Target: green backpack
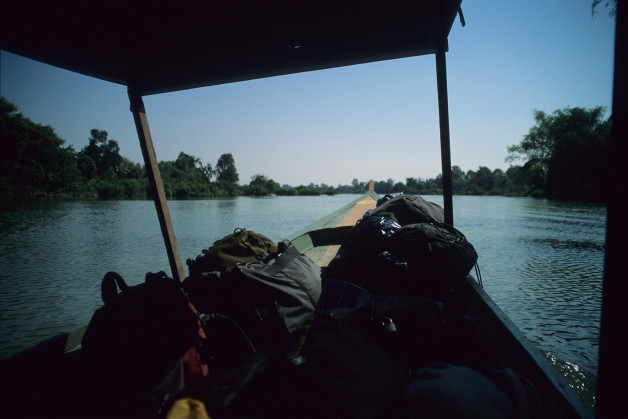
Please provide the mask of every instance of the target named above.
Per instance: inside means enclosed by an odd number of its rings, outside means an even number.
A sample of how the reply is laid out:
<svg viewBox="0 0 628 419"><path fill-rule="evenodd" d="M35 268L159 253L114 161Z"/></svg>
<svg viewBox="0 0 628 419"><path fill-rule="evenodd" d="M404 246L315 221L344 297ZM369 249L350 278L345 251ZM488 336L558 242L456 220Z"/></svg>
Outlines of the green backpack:
<svg viewBox="0 0 628 419"><path fill-rule="evenodd" d="M189 268L189 273L190 277L196 277L206 272L221 271L234 267L240 263L245 263L260 260L272 253L277 252L277 245L265 235L250 231L245 228L236 228L233 234L230 234L215 242L212 246L207 249L202 250L203 255L196 256L195 260L187 259L186 263Z"/></svg>

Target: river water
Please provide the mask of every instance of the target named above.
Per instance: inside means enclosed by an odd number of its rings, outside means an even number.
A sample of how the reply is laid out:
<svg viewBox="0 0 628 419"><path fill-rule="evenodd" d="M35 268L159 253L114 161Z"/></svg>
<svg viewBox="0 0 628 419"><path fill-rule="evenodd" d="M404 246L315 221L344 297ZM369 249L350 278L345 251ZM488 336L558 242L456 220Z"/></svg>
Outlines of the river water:
<svg viewBox="0 0 628 419"><path fill-rule="evenodd" d="M524 333L561 371L587 404L592 404L597 366L606 216L606 206L527 198L456 196L453 201L455 226L464 233L477 250L485 290ZM1 204L0 220L0 358L6 357L58 333L69 331L87 323L95 309L101 305L100 282L106 271L117 271L131 285L142 282L146 272L168 271L169 267L153 202L145 200L44 199ZM215 241L241 227L263 233L278 242L355 199L355 195L295 197L240 198L221 200L177 200L168 202L182 258L194 258ZM424 197L442 205L442 196Z"/></svg>

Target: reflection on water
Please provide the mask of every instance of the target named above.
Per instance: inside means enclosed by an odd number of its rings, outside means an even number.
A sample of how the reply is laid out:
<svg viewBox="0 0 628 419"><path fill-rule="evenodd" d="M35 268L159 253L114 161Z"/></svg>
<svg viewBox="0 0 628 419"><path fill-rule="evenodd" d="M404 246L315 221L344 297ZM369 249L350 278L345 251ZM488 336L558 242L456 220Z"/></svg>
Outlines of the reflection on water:
<svg viewBox="0 0 628 419"><path fill-rule="evenodd" d="M567 380L568 384L574 389L576 394L589 406L594 407L595 403L595 393L596 379L595 375L583 369L578 365L561 359L549 352L542 351L543 355L548 359Z"/></svg>
<svg viewBox="0 0 628 419"><path fill-rule="evenodd" d="M458 227L474 245L479 254L485 290L537 347L547 354L550 360L571 379L582 398L591 404L593 399L599 344L599 328L605 235L605 206L578 204L528 198L485 197L481 201L474 197L454 197L454 209Z"/></svg>
<svg viewBox="0 0 628 419"><path fill-rule="evenodd" d="M597 363L606 213L605 206L522 198L456 196L454 200L454 217L456 225L476 248L486 291L537 347L563 372L585 400L592 400ZM19 204L4 203L0 215L0 335L0 357L5 357L40 340L85 324L96 307L100 306L100 280L106 271L117 271L131 284L142 282L146 272L170 269L152 201L136 200L60 200L48 199ZM265 234L275 241L279 241L351 201L356 197L344 195L331 197L285 197L171 201L169 205L182 259L194 258L215 241L241 226ZM442 205L442 197L425 197Z"/></svg>

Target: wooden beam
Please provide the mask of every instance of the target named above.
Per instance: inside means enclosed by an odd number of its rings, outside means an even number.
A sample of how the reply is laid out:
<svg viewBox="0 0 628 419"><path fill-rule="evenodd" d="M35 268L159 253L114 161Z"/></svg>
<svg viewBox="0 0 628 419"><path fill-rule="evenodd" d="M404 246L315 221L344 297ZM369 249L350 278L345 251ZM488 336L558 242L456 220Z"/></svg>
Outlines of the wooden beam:
<svg viewBox="0 0 628 419"><path fill-rule="evenodd" d="M141 94L136 90L129 86L128 91L132 112L134 119L149 181L152 192L163 237L173 278L183 282L185 275L176 239L160 174L144 106Z"/></svg>
<svg viewBox="0 0 628 419"><path fill-rule="evenodd" d="M453 214L453 203L452 196L453 192L452 183L451 158L450 147L450 131L449 126L448 103L446 64L445 53L447 49L445 40L445 45L441 46L436 53L436 65L439 113L442 171L443 189L444 211L445 222L452 226L454 225Z"/></svg>

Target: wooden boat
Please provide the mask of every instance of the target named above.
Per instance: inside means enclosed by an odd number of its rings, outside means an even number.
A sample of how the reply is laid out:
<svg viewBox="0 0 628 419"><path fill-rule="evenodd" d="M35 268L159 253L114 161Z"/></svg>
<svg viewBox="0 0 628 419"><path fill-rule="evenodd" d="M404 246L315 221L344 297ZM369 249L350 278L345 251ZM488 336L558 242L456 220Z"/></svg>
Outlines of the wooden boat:
<svg viewBox="0 0 628 419"><path fill-rule="evenodd" d="M11 383L2 394L3 409L17 417L64 416L71 412L84 412L85 407L80 405L84 389L76 387L75 372L84 366L81 359L81 339L86 328L84 327L66 334L59 335L1 363L2 377L11 377ZM540 392L558 403L562 417L592 417L591 408L585 407L552 364L526 339L518 328L499 308L483 290L474 277L469 276L459 286L456 292L481 313L491 331L491 346L501 348L502 359L496 362L500 365L507 365L534 382ZM307 255L320 266L325 269L349 234L352 228L367 210L375 208L378 195L372 190L288 238L300 252ZM33 393L33 383L37 383L37 392Z"/></svg>
<svg viewBox="0 0 628 419"><path fill-rule="evenodd" d="M461 0L373 1L261 2L249 0L235 4L193 1L184 8L177 6L158 7L150 2L109 2L97 4L63 0L47 4L25 0L11 6L0 28L0 47L5 50L79 73L128 86L129 97L173 276L181 281L185 277L153 148L142 96L253 79L426 54L435 54L439 103L445 220L453 226L453 219L445 54L448 49L447 36L457 17L462 21ZM80 355L80 341L84 328L54 338L3 362L1 366L3 384L1 411L8 416L65 416L82 392L73 379ZM524 372L536 385L556 399L562 415L568 417L589 417L593 412L581 404L565 382L472 278L468 277L458 292L484 312L505 358L513 369ZM619 314L622 303L615 298L623 289L610 267L619 265L620 234L608 236L598 394L598 415L610 415L621 403L618 397L626 387L626 368L620 348L615 347L627 315ZM370 192L349 206L290 238L299 249L324 267L341 243L358 216L375 203ZM609 231L621 232L617 219L619 201L609 203ZM622 123L614 124L613 139L626 128ZM625 115L625 102L619 102L623 107L614 110L615 115ZM615 387L615 377L621 377L623 383ZM624 17L619 3L618 21Z"/></svg>

